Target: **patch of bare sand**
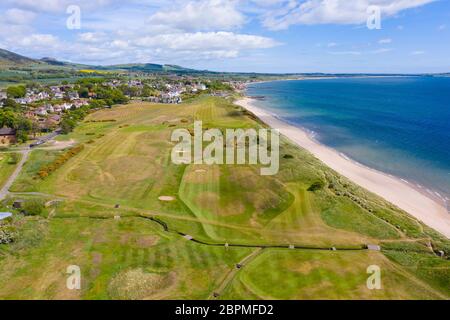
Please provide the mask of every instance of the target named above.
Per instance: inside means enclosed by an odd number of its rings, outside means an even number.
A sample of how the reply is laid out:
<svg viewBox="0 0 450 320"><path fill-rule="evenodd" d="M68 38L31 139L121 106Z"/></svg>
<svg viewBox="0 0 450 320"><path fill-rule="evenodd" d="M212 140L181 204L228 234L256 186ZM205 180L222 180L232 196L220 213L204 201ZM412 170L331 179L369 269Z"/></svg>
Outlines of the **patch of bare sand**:
<svg viewBox="0 0 450 320"><path fill-rule="evenodd" d="M246 98L237 102L238 105L251 112L269 126L276 129L283 135L299 146L307 150L320 160L331 168L360 186L380 196L416 218L437 231L450 238L450 216L443 204L439 203L433 199L422 193L400 179L375 170L367 167L348 159L335 150L321 144L312 139L304 130L286 123L280 120L268 112L258 107L253 99Z"/></svg>
<svg viewBox="0 0 450 320"><path fill-rule="evenodd" d="M54 140L50 141L43 145L41 149L50 150L61 150L69 148L75 145L76 143L77 142L73 139L66 141L58 141Z"/></svg>
<svg viewBox="0 0 450 320"><path fill-rule="evenodd" d="M175 199L174 197L170 196L160 196L158 199L158 200L166 202L174 201Z"/></svg>

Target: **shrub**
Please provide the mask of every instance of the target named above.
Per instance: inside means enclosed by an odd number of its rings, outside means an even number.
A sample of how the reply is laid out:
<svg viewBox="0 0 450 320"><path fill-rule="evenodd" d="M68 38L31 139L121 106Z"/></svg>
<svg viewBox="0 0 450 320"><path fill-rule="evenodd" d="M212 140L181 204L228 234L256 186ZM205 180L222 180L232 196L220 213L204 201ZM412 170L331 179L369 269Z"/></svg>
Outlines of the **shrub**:
<svg viewBox="0 0 450 320"><path fill-rule="evenodd" d="M320 190L324 188L325 184L323 181L317 181L312 184L311 185L308 189L308 191L310 191L314 192Z"/></svg>
<svg viewBox="0 0 450 320"><path fill-rule="evenodd" d="M41 214L44 208L44 204L42 200L34 199L24 202L22 210L24 213L24 214L32 216L36 216Z"/></svg>
<svg viewBox="0 0 450 320"><path fill-rule="evenodd" d="M84 145L79 145L68 150L68 151L61 155L57 158L51 163L44 166L39 170L38 175L41 179L44 179L50 175L50 174L58 169L73 157L79 153L84 149Z"/></svg>
<svg viewBox="0 0 450 320"><path fill-rule="evenodd" d="M8 159L8 164L14 165L18 163L19 159L19 158L18 154L14 153L13 152L10 156L9 161Z"/></svg>
<svg viewBox="0 0 450 320"><path fill-rule="evenodd" d="M14 242L16 238L16 233L14 232L10 229L4 227L0 227L0 244L8 244Z"/></svg>

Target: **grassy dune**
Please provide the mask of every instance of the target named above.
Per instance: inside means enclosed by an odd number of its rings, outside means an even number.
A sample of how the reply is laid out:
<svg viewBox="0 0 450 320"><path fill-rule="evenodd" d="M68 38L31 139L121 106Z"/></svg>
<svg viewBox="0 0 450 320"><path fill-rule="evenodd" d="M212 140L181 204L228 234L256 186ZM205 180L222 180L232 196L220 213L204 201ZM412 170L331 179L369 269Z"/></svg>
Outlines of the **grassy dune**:
<svg viewBox="0 0 450 320"><path fill-rule="evenodd" d="M0 247L0 284L0 298L145 299L206 299L219 290L222 298L329 299L421 299L450 298L450 261L437 257L429 247L430 241L436 251L441 249L448 253L449 242L405 213L351 183L323 165L308 153L282 139L280 172L273 177L260 175L258 166L238 165L173 165L169 155L174 144L169 139L175 128L192 128L194 120L203 120L203 128L258 128L262 126L254 117L224 99L203 97L182 105L162 105L136 103L94 113L70 135L61 138L83 144L85 149L44 180L35 177L42 166L50 163L63 151L49 150L35 150L13 187L12 191L28 193L27 197L42 197L60 199L58 203L49 207L41 217L16 217L14 223L19 231L19 241L12 245ZM82 272L82 291L72 291L65 289L67 265L80 265ZM366 289L367 267L372 264L380 265L382 272L383 289L374 291ZM382 245L383 252L361 250L368 243ZM308 191L316 181L322 181L323 189ZM182 236L189 235L202 243L190 242ZM235 265L243 261L244 269L236 271ZM172 197L174 201L161 201L159 197ZM304 248L290 251L289 244Z"/></svg>

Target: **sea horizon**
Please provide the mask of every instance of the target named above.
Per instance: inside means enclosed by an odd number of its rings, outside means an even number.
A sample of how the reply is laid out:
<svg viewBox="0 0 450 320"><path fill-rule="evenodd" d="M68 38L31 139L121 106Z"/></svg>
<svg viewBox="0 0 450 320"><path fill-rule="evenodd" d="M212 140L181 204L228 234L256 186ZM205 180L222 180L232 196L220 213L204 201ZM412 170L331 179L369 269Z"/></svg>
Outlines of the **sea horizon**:
<svg viewBox="0 0 450 320"><path fill-rule="evenodd" d="M394 99L390 95L396 92L387 90L391 85L393 89L406 84L406 88L400 90L410 90L412 83L431 80L443 80L443 87L450 87L450 77L428 77L412 75L397 77L388 76L372 77L368 76L343 78L296 79L256 82L248 85L245 92L248 97L253 99L257 106L269 112L275 117L284 122L306 131L311 138L322 145L334 149L343 157L349 160L392 177L397 178L431 198L443 203L449 211L450 191L450 155L448 151L443 150L441 159L432 159L431 155L436 155L436 145L430 146L424 143L417 148L412 147L418 141L413 141L402 148L392 146L398 144L391 141L395 135L390 135L385 132L392 130L393 122L383 127L383 122L378 122L379 126L372 132L385 134L390 138L380 143L379 139L369 136L363 138L356 136L357 132L350 124L359 118L358 108L342 96L333 102L325 102L318 98L314 90L318 89L324 100L333 94L333 87L337 82L351 89L352 82L364 87L379 86L383 88L382 96L378 97L381 101L391 101L398 109L394 112L408 114L407 110L401 110L401 98L398 94ZM441 102L431 105L434 109L429 112L445 112L441 118L445 127L445 120L450 112L450 107L445 109L448 93L442 97L436 97ZM427 129L435 129L437 124L433 121L427 127L416 125L412 134L427 136ZM448 133L443 130L436 135L441 137L441 142L443 149L450 140ZM384 115L380 104L379 116L376 109L370 109L375 117ZM341 111L341 115L330 111L333 106ZM358 93L352 92L349 100L357 99ZM440 176L436 184L431 181ZM405 121L399 116L398 122ZM300 90L302 97L297 96ZM369 100L377 100L372 96ZM335 137L339 137L343 139L339 141ZM402 132L402 127L396 127ZM376 83L378 80L385 83ZM349 110L347 103L351 104ZM409 84L403 83L404 79ZM364 91L359 93L364 96Z"/></svg>

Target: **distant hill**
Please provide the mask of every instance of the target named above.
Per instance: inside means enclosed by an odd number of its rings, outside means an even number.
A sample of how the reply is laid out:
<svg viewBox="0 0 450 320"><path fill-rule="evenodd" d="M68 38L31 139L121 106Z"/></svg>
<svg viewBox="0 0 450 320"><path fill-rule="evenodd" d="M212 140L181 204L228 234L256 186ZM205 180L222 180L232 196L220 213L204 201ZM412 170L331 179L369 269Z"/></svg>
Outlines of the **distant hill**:
<svg viewBox="0 0 450 320"><path fill-rule="evenodd" d="M165 65L148 63L146 64L141 64L126 64L106 66L91 66L91 68L99 70L118 70L138 72L194 72L198 72L197 70L185 68L180 66L172 65Z"/></svg>
<svg viewBox="0 0 450 320"><path fill-rule="evenodd" d="M0 48L0 64L7 65L21 65L34 63L38 62L36 60L11 52Z"/></svg>
<svg viewBox="0 0 450 320"><path fill-rule="evenodd" d="M53 69L57 68L66 69L72 69L81 70L86 69L104 71L120 71L143 72L178 72L193 73L198 72L197 70L185 68L175 65L164 65L148 63L126 64L103 66L96 66L60 61L50 57L45 57L41 59L32 59L0 48L0 68L17 67L23 67L33 65L38 65L41 67L49 66Z"/></svg>

